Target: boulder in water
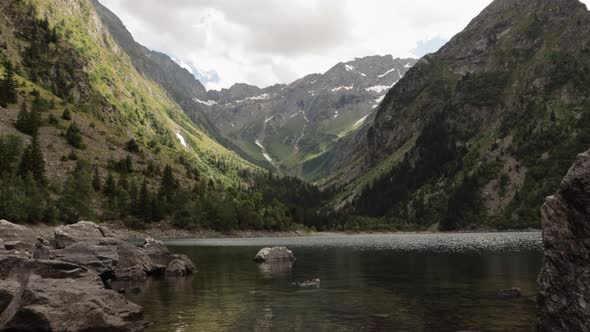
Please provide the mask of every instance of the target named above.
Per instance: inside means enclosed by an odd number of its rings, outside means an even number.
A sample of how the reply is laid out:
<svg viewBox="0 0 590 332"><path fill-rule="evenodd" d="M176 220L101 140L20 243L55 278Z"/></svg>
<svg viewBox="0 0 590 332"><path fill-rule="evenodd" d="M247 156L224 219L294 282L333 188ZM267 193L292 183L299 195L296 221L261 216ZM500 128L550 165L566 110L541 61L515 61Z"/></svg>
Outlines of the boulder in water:
<svg viewBox="0 0 590 332"><path fill-rule="evenodd" d="M260 250L257 254L254 259L257 262L268 262L289 261L294 261L295 257L291 250L285 247L268 247Z"/></svg>

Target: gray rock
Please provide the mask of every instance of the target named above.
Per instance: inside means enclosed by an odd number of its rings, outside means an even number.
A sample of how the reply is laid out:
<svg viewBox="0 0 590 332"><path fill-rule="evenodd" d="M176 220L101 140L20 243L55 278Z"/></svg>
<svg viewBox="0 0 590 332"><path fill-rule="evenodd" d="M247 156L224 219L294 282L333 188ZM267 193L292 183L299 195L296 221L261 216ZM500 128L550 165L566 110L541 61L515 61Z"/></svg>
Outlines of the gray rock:
<svg viewBox="0 0 590 332"><path fill-rule="evenodd" d="M10 242L17 241L24 243L27 245L26 251L31 252L34 250L34 245L38 242L37 235L31 230L24 226L11 223L5 220L0 220L0 238L5 244Z"/></svg>
<svg viewBox="0 0 590 332"><path fill-rule="evenodd" d="M173 255L172 256L173 260L181 260L185 265L186 270L187 274L197 273L197 269L195 265L190 259L188 256L180 254L175 254Z"/></svg>
<svg viewBox="0 0 590 332"><path fill-rule="evenodd" d="M165 274L169 277L179 277L186 276L187 274L187 269L185 263L181 260L178 260L178 259L171 262L166 269Z"/></svg>
<svg viewBox="0 0 590 332"><path fill-rule="evenodd" d="M119 256L117 251L117 247L113 246L96 244L89 242L81 242L70 245L66 248L57 250L55 252L56 259L71 263L77 264L91 269L100 274L113 272L118 265L119 261Z"/></svg>
<svg viewBox="0 0 590 332"><path fill-rule="evenodd" d="M292 252L292 251L285 247L273 247L271 248L264 248L259 251L255 257L254 260L258 262L264 262L285 261L294 261L295 257Z"/></svg>
<svg viewBox="0 0 590 332"><path fill-rule="evenodd" d="M143 247L145 251L149 256L155 264L167 265L174 259L171 254L167 247L164 245L162 241L156 240L150 237L145 239Z"/></svg>
<svg viewBox="0 0 590 332"><path fill-rule="evenodd" d="M98 241L104 238L114 238L116 234L107 228L88 221L81 221L77 223L70 225L57 227L54 232L56 247L62 249L75 243L87 241Z"/></svg>
<svg viewBox="0 0 590 332"><path fill-rule="evenodd" d="M542 331L578 331L583 332L590 331L590 155L590 151L579 156L561 184L560 190L553 196L547 198L542 210L543 241L545 249L543 267L538 279L538 317L537 330Z"/></svg>
<svg viewBox="0 0 590 332"><path fill-rule="evenodd" d="M31 248L30 244L25 243L21 241L10 241L4 243L5 250L14 250L19 251L30 252Z"/></svg>
<svg viewBox="0 0 590 332"><path fill-rule="evenodd" d="M41 243L37 243L36 246L35 250L33 253L33 258L36 259L47 260L51 260L55 259L55 253L53 249Z"/></svg>
<svg viewBox="0 0 590 332"><path fill-rule="evenodd" d="M0 241L0 250L5 250L4 242L1 238Z"/></svg>
<svg viewBox="0 0 590 332"><path fill-rule="evenodd" d="M125 299L125 297L111 290L105 289L96 273L78 265L55 261L29 260L16 257L0 258L0 308L5 307L0 316L0 325L4 331L114 331L141 331L147 326L143 319L143 309Z"/></svg>

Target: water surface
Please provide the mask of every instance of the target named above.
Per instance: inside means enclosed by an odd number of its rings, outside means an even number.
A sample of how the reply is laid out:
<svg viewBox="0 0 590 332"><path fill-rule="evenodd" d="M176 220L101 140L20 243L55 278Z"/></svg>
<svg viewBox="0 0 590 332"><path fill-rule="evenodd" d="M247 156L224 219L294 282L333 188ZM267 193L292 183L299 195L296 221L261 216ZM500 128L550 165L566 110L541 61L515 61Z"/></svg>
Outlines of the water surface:
<svg viewBox="0 0 590 332"><path fill-rule="evenodd" d="M542 260L541 233L487 233L483 234L433 234L334 236L294 238L177 240L167 242L172 251L189 255L197 264L200 272L186 279L156 279L140 285L142 292L128 297L145 308L146 319L155 322L149 331L462 331L531 331L535 318L535 304L531 298L535 293L535 282ZM261 247L284 244L293 250L298 260L294 264L258 265L251 260ZM501 300L496 295L499 289L520 287L527 296L514 300ZM298 289L290 283L314 278L321 278L321 287L317 289Z"/></svg>

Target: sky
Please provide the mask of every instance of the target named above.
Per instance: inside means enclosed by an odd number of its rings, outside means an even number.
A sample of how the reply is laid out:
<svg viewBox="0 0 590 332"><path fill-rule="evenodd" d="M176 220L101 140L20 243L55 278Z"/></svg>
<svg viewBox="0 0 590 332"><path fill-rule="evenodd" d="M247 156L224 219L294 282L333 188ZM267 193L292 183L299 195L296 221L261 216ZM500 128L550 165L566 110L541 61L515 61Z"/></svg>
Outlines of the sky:
<svg viewBox="0 0 590 332"><path fill-rule="evenodd" d="M279 83L289 83L308 74L324 72L339 62L346 62L358 57L390 54L396 57L418 57L437 50L453 36L460 31L492 1L489 0L245 0L99 0L118 15L138 42L151 49L165 53L191 72L209 89L227 88L236 83L246 83L264 87Z"/></svg>

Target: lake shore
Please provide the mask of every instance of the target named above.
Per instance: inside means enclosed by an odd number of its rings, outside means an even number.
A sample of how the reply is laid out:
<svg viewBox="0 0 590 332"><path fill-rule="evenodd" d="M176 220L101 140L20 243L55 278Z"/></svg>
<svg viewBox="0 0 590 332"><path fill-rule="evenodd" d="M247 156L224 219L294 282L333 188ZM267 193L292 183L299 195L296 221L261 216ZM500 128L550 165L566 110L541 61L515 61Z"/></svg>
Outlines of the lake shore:
<svg viewBox="0 0 590 332"><path fill-rule="evenodd" d="M127 227L121 222L110 222L103 225L115 231L120 239L135 241L143 240L148 237L160 240L183 239L191 239L195 238L199 239L224 238L273 238L296 237L325 236L368 235L407 234L422 234L445 233L443 232L430 230L426 231L360 231L356 232L352 231L325 231L319 232L307 230L281 231L245 230L234 230L225 232L203 229L180 229L176 228L167 221L163 221L158 223L154 223L143 229L131 229ZM513 230L477 229L475 230L469 230L455 231L450 233L494 233L498 232L502 233L521 232L541 232L537 229ZM26 225L31 229L41 238L53 232L57 225L51 225L38 224L34 225Z"/></svg>

